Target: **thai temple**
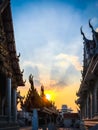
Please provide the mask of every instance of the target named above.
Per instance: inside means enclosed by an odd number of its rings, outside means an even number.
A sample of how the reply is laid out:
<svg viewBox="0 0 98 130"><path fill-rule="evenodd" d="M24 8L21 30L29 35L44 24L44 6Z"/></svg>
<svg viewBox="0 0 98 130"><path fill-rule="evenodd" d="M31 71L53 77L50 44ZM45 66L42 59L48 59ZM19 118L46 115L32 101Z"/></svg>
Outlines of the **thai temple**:
<svg viewBox="0 0 98 130"><path fill-rule="evenodd" d="M0 130L10 130L8 129L14 130L18 129L17 126L17 110L16 108L17 104L16 91L18 86L24 86L23 78L23 71L20 70L19 61L20 53L18 56L16 52L16 51L14 35L13 24L11 10L10 4L10 0L0 0Z"/></svg>
<svg viewBox="0 0 98 130"><path fill-rule="evenodd" d="M79 106L80 110L80 115L81 119L83 119L86 126L91 127L89 126L93 126L97 124L98 124L98 31L97 33L91 24L91 20L89 20L89 26L92 32L92 40L87 39L82 30L82 26L81 29L81 33L83 37L83 46L84 44L83 52L84 50L83 59L83 65L82 78L79 90L78 91L76 94L78 98L76 101L76 104Z"/></svg>
<svg viewBox="0 0 98 130"><path fill-rule="evenodd" d="M34 85L34 81L32 73L31 75L30 73L29 78L30 87L24 100L21 100L20 105L22 110L21 110L17 112L18 114L17 113L18 118L18 122L20 120L22 121L20 122L19 123L20 126L24 124L25 124L25 126L31 125L33 122L33 125L37 124L31 120L33 120L32 116L33 118L34 116L34 120L35 120L35 116L37 116L37 118L36 118L38 122L39 126L39 128L42 128L46 130L47 126L48 128L49 123L53 123L54 124L56 123L56 119L58 115L58 110L57 110L55 105L54 102L50 101L47 99L45 94L44 87L45 86L41 85L40 90L40 95ZM33 116L32 115L33 113Z"/></svg>

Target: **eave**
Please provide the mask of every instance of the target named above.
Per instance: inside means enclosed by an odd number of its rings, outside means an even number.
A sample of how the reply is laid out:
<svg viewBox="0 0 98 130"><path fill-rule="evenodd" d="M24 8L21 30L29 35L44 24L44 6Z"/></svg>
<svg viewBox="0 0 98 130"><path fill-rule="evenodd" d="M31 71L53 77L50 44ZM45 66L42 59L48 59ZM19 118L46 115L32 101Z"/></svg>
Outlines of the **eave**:
<svg viewBox="0 0 98 130"><path fill-rule="evenodd" d="M81 81L80 89L79 90L77 94L80 95L81 92L87 90L89 86L90 85L88 85L90 81L97 79L96 78L95 72L98 67L98 57L95 58L95 56L93 56L90 63L85 76L84 78L85 79Z"/></svg>

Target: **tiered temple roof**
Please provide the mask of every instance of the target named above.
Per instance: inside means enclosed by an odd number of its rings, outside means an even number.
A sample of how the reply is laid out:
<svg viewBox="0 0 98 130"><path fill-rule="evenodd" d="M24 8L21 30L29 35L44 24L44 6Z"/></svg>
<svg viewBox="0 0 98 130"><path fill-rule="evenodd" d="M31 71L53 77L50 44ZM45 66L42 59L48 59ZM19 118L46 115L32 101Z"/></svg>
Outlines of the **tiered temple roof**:
<svg viewBox="0 0 98 130"><path fill-rule="evenodd" d="M30 74L29 79L30 85L31 85L29 89L26 97L23 104L22 103L22 108L25 109L25 110L30 112L31 111L35 108L37 109L41 109L41 112L44 107L44 110L42 111L48 111L46 112L50 111L49 112L51 111L53 114L54 110L53 108L55 108L55 107L52 101L49 101L48 98L47 100L45 95L44 92L44 87L42 84L41 89L41 94L39 95L35 87L34 88L33 78L32 74ZM56 112L56 109L55 110Z"/></svg>
<svg viewBox="0 0 98 130"><path fill-rule="evenodd" d="M98 32L96 32L90 22L90 19L89 21L89 27L91 28L92 32L92 40L87 39L84 34L82 30L82 26L81 29L81 34L83 35L84 45L84 51L83 68L82 75L82 79L79 90L78 89L77 96L79 97L76 102L80 107L82 103L83 102L88 90L91 89L93 89L94 81L98 75Z"/></svg>
<svg viewBox="0 0 98 130"><path fill-rule="evenodd" d="M0 61L1 65L0 66L0 70L2 73L6 73L6 75L11 76L12 76L12 83L16 85L14 86L24 86L24 83L22 78L23 76L23 71L21 72L19 64L19 61L20 53L17 57L15 42L13 26L11 11L10 4L10 0L3 0L1 1L0 2Z"/></svg>

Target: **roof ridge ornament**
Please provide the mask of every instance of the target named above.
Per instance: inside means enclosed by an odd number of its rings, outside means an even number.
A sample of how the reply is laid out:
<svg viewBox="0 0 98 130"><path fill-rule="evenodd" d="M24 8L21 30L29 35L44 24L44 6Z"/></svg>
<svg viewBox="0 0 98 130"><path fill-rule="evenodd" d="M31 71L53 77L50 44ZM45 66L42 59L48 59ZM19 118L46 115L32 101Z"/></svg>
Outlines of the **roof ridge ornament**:
<svg viewBox="0 0 98 130"><path fill-rule="evenodd" d="M31 85L31 89L34 90L34 86L33 79L33 75L31 73L29 76L29 82Z"/></svg>
<svg viewBox="0 0 98 130"><path fill-rule="evenodd" d="M19 58L21 54L20 55L20 51L17 57Z"/></svg>
<svg viewBox="0 0 98 130"><path fill-rule="evenodd" d="M26 78L25 81L23 82L25 85L26 81Z"/></svg>
<svg viewBox="0 0 98 130"><path fill-rule="evenodd" d="M89 21L89 26L92 30L93 33L94 29L90 22L91 20L90 18Z"/></svg>
<svg viewBox="0 0 98 130"><path fill-rule="evenodd" d="M24 73L24 69L20 72L23 74Z"/></svg>
<svg viewBox="0 0 98 130"><path fill-rule="evenodd" d="M82 30L82 25L80 29L82 36L83 34L83 39L87 39L86 38L83 31Z"/></svg>

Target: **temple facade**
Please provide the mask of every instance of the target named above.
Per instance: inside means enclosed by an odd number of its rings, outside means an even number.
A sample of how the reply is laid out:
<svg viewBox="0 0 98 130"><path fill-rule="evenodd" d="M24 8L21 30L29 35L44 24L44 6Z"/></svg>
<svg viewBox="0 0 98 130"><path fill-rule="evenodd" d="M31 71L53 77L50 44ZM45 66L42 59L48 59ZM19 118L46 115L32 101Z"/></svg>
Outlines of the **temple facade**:
<svg viewBox="0 0 98 130"><path fill-rule="evenodd" d="M19 62L20 53L18 56L16 52L16 51L14 35L13 24L11 10L10 4L10 0L0 0L0 128L3 130L3 127L7 127L6 126L6 123L8 126L8 124L17 122L17 115L16 102L17 98L16 95L16 91L18 86L24 86L23 78L23 73L20 69ZM5 130L7 129L5 128Z"/></svg>
<svg viewBox="0 0 98 130"><path fill-rule="evenodd" d="M82 30L82 26L81 29L81 33L83 37L83 46L84 44L83 52L84 50L83 59L83 65L82 78L79 90L78 91L76 94L77 94L78 98L76 101L76 103L79 107L80 109L80 113L81 119L83 119L85 123L85 125L92 126L96 124L98 124L98 32L96 32L91 24L90 19L89 21L89 27L91 28L92 34L92 40L88 40L84 34Z"/></svg>

